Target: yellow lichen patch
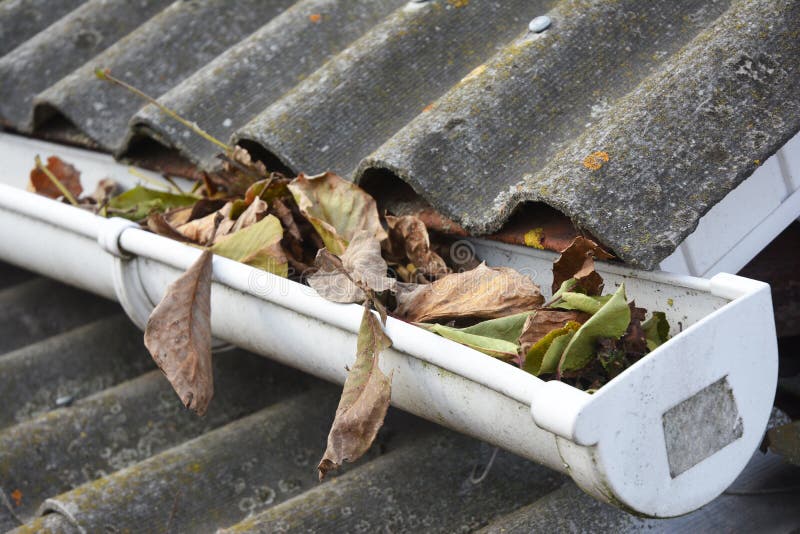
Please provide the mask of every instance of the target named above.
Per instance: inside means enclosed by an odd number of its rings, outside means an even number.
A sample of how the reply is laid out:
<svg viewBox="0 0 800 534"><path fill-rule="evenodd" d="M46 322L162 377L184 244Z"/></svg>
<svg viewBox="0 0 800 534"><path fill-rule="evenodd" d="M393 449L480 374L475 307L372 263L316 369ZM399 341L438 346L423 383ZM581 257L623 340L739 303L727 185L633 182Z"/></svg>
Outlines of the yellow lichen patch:
<svg viewBox="0 0 800 534"><path fill-rule="evenodd" d="M584 158L583 162L583 166L590 170L595 171L601 169L604 163L608 162L611 159L608 153L604 151L596 151L589 155Z"/></svg>
<svg viewBox="0 0 800 534"><path fill-rule="evenodd" d="M425 113L429 112L430 111L434 108L434 103L430 103L432 104L429 104L423 108L422 112Z"/></svg>
<svg viewBox="0 0 800 534"><path fill-rule="evenodd" d="M544 233L543 228L538 227L530 230L524 234L524 241L526 246L539 249L544 249L544 246L542 242L544 238Z"/></svg>
<svg viewBox="0 0 800 534"><path fill-rule="evenodd" d="M310 22L315 23L319 23L322 19L322 18L321 14L315 13L314 14L310 14L309 17Z"/></svg>
<svg viewBox="0 0 800 534"><path fill-rule="evenodd" d="M188 466L190 471L194 473L199 473L202 469L202 467L200 463L193 463Z"/></svg>
<svg viewBox="0 0 800 534"><path fill-rule="evenodd" d="M459 8L467 6L469 2L469 0L448 0L448 3L453 6L457 8Z"/></svg>

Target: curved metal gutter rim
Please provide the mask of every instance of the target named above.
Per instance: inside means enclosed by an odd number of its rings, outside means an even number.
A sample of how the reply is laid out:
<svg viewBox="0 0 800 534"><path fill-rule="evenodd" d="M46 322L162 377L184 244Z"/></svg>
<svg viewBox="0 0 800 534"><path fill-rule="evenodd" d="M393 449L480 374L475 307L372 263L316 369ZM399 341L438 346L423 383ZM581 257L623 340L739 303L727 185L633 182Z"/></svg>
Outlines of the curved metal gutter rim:
<svg viewBox="0 0 800 534"><path fill-rule="evenodd" d="M29 218L33 217L46 223L60 227L88 238L96 240L99 234L99 227L98 220L104 220L91 213L73 206L28 193L17 188L0 183L0 206L8 210Z"/></svg>
<svg viewBox="0 0 800 534"><path fill-rule="evenodd" d="M461 345L454 344L446 339L404 322L390 317L387 321L386 329L395 349L431 364L483 385L514 400L529 406L536 390L544 385L543 381L508 364ZM361 306L332 303L321 297L311 288L223 257L215 256L213 262L213 280L236 290L273 303L306 316L313 317L354 334L358 333L362 312ZM131 228L121 231L119 245L123 251L141 257L157 261L181 270L188 268L200 254L200 250L142 230Z"/></svg>

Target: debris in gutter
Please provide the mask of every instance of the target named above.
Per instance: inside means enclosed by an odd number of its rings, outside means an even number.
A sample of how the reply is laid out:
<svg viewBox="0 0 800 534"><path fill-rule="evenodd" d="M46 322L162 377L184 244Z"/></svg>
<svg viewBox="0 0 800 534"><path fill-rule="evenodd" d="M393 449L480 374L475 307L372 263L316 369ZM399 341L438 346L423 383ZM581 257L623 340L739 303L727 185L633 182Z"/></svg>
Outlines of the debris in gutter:
<svg viewBox="0 0 800 534"><path fill-rule="evenodd" d="M196 125L162 108L167 114L223 149L221 170L201 176L192 192L183 192L168 179L166 192L140 185L118 195L114 184L106 182L99 193L82 199L78 170L52 156L46 169L38 161L30 176L34 191L52 198L61 198L105 216L121 216L137 222L146 230L204 249L197 262L169 286L161 302L152 313L145 332L144 343L186 407L204 415L212 398L210 299L213 253L313 287L323 298L340 303L358 303L364 307L355 362L349 371L323 457L318 466L320 479L346 461L353 462L368 450L383 422L391 397L392 374L384 374L379 365L379 355L392 345L383 328L389 315L519 367L540 378L561 380L593 392L668 339L670 329L662 312L650 314L629 301L623 284L604 296L602 279L593 263L613 256L588 237L578 235L571 240L553 265L553 297L547 302L531 278L509 267L488 267L477 259L467 240L456 241L430 229L420 217L379 212L376 200L360 187L332 173L290 178L267 169L244 149L212 138ZM151 99L101 69L97 76ZM548 238L536 227L537 243Z"/></svg>

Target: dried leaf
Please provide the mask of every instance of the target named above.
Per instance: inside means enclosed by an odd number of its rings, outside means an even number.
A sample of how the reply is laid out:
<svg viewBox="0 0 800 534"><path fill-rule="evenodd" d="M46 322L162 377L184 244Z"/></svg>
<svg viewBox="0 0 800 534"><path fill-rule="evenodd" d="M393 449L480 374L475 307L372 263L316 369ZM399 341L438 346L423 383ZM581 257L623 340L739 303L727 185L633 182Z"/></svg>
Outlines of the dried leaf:
<svg viewBox="0 0 800 534"><path fill-rule="evenodd" d="M80 181L80 172L73 166L65 162L56 156L48 157L46 167L76 199L78 198L83 191ZM62 193L46 174L38 168L35 168L30 171L28 190L47 197L54 199L61 197Z"/></svg>
<svg viewBox="0 0 800 534"><path fill-rule="evenodd" d="M194 205L199 199L195 196L184 194L176 194L137 186L113 198L109 202L108 207L114 210L114 214L135 221L143 219L154 211L162 213L173 208Z"/></svg>
<svg viewBox="0 0 800 534"><path fill-rule="evenodd" d="M278 173L272 173L269 178L257 181L250 186L245 193L244 198L244 202L249 206L257 197L271 204L276 199L283 200L292 197L288 187L290 180Z"/></svg>
<svg viewBox="0 0 800 534"><path fill-rule="evenodd" d="M318 466L320 481L330 471L339 467L344 461L353 462L363 455L370 447L383 423L391 398L391 374L387 377L381 370L378 364L379 354L391 346L391 341L385 333L377 316L366 305L358 337L356 359L348 374L332 427L329 434L325 453Z"/></svg>
<svg viewBox="0 0 800 534"><path fill-rule="evenodd" d="M355 184L351 183L332 173L328 172L323 174L308 177L301 173L288 186L301 213L312 225L319 234L329 251L339 256L343 255L348 244L360 230L367 231L380 242L387 237L381 225L375 200Z"/></svg>
<svg viewBox="0 0 800 534"><path fill-rule="evenodd" d="M237 218L229 233L233 233L253 225L263 219L267 214L268 207L267 203L260 199L255 199ZM223 236L218 235L214 239L218 239Z"/></svg>
<svg viewBox="0 0 800 534"><path fill-rule="evenodd" d="M389 236L388 243L389 253L400 261L407 260L423 273L428 279L436 279L451 272L442 258L432 250L429 236L425 224L418 218L414 216L408 216L396 217L387 215L385 219L389 228Z"/></svg>
<svg viewBox="0 0 800 534"><path fill-rule="evenodd" d="M657 311L652 313L651 318L646 321L641 325L644 332L647 347L650 351L654 350L669 339L669 335L670 327L664 312Z"/></svg>
<svg viewBox="0 0 800 534"><path fill-rule="evenodd" d="M581 325L577 322L573 321L568 321L562 327L556 328L550 331L523 352L524 358L522 365L522 369L537 376L556 372L560 360L565 349Z"/></svg>
<svg viewBox="0 0 800 534"><path fill-rule="evenodd" d="M529 278L510 268L490 268L481 263L475 270L447 275L430 284L419 286L411 291L397 291L398 308L396 312L413 322L438 322L456 319L491 319L532 310L542 305L544 300L538 287Z"/></svg>
<svg viewBox="0 0 800 534"><path fill-rule="evenodd" d="M97 205L102 206L108 203L112 197L116 195L120 188L119 184L110 178L104 178L99 181L94 192L89 196Z"/></svg>
<svg viewBox="0 0 800 534"><path fill-rule="evenodd" d="M211 244L217 234L217 230L221 223L226 218L221 209L220 211L212 213L201 218L193 220L176 228L177 231L188 239L203 246Z"/></svg>
<svg viewBox="0 0 800 534"><path fill-rule="evenodd" d="M583 368L592 358L595 352L595 346L599 338L619 339L626 331L631 321L631 312L625 297L624 284L622 284L607 303L582 325L572 338L562 356L558 368L558 372L573 371Z"/></svg>
<svg viewBox="0 0 800 534"><path fill-rule="evenodd" d="M380 242L368 231L360 231L353 239L339 262L327 249L321 249L318 254L316 264L318 271L308 279L308 283L323 297L334 302L344 303L363 302L367 296L359 285L377 292L392 290L395 286L395 280L386 276L387 265L381 254Z"/></svg>
<svg viewBox="0 0 800 534"><path fill-rule="evenodd" d="M195 243L194 241L181 233L168 222L163 214L156 212L152 212L147 219L147 226L153 233L182 242Z"/></svg>
<svg viewBox="0 0 800 534"><path fill-rule="evenodd" d="M468 333L463 329L454 328L438 324L416 323L417 325L429 331L451 340L479 351L493 357L505 360L510 360L516 358L520 347L515 343L501 339Z"/></svg>
<svg viewBox="0 0 800 534"><path fill-rule="evenodd" d="M589 315L580 311L564 311L549 309L539 309L529 316L526 321L519 336L520 352L523 356L527 354L531 348L552 331L563 328L567 323L572 322L582 324L588 320Z"/></svg>
<svg viewBox="0 0 800 534"><path fill-rule="evenodd" d="M273 216L269 215L257 223L227 236L214 244L211 249L214 253L277 275L285 278L288 274L288 263L280 244L283 234L282 228L278 219Z"/></svg>
<svg viewBox="0 0 800 534"><path fill-rule="evenodd" d="M162 300L151 314L145 330L144 341L146 347L186 407L204 415L213 395L213 378L211 360L210 296L213 254L206 249L191 267L168 287Z"/></svg>
<svg viewBox="0 0 800 534"><path fill-rule="evenodd" d="M603 287L603 278L595 271L594 259L609 259L613 257L594 242L579 235L560 255L553 265L553 278L552 291L556 292L563 282L571 278L576 279L577 287L580 291L589 295L601 295Z"/></svg>

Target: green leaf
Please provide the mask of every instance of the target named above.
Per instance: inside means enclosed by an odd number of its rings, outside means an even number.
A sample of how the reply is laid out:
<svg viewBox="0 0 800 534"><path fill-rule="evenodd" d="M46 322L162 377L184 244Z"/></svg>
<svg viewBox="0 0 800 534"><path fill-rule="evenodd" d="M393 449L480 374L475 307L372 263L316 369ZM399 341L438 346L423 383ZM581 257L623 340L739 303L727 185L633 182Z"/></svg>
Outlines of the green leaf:
<svg viewBox="0 0 800 534"><path fill-rule="evenodd" d="M670 327L664 312L657 311L652 313L651 318L641 324L645 334L646 345L650 351L654 350L669 339L669 333Z"/></svg>
<svg viewBox="0 0 800 534"><path fill-rule="evenodd" d="M608 302L612 297L612 295L596 296L591 296L575 292L564 292L561 296L562 301L552 306L555 308L581 311L593 315L602 308L604 304Z"/></svg>
<svg viewBox="0 0 800 534"><path fill-rule="evenodd" d="M578 370L586 366L591 360L595 352L595 348L598 338L605 338L618 339L626 332L631 319L631 312L625 296L624 284L622 284L610 299L575 333L562 355L558 367L558 372Z"/></svg>
<svg viewBox="0 0 800 534"><path fill-rule="evenodd" d="M574 278L570 278L561 283L559 288L553 295L550 302L555 302L559 300L564 293L570 291L576 287L578 281Z"/></svg>
<svg viewBox="0 0 800 534"><path fill-rule="evenodd" d="M119 212L113 214L132 220L141 220L154 211L162 213L169 209L194 205L200 198L186 194L178 194L150 189L141 186L137 186L113 198L109 202L108 207Z"/></svg>
<svg viewBox="0 0 800 534"><path fill-rule="evenodd" d="M380 222L375 200L358 186L332 173L328 172L320 175L308 177L301 173L288 186L302 215L307 219L319 234L328 250L338 256L343 256L348 244L359 231L364 230L368 231L380 241L388 237Z"/></svg>
<svg viewBox="0 0 800 534"><path fill-rule="evenodd" d="M468 333L463 329L453 328L438 324L415 323L419 326L446 338L479 351L493 357L505 360L509 360L515 358L518 354L519 346L515 343L500 339Z"/></svg>
<svg viewBox="0 0 800 534"><path fill-rule="evenodd" d="M551 373L556 371L561 355L568 343L572 338L576 331L580 330L581 324L574 321L569 321L563 327L552 330L530 348L527 353L523 365L523 370L528 372L537 376L544 373Z"/></svg>
<svg viewBox="0 0 800 534"><path fill-rule="evenodd" d="M280 243L283 235L283 231L279 220L271 214L260 221L221 239L210 248L214 253L283 277L288 277L288 263Z"/></svg>
<svg viewBox="0 0 800 534"><path fill-rule="evenodd" d="M498 339L516 344L522 332L526 320L535 311L528 311L494 319L487 320L459 330L468 334Z"/></svg>

